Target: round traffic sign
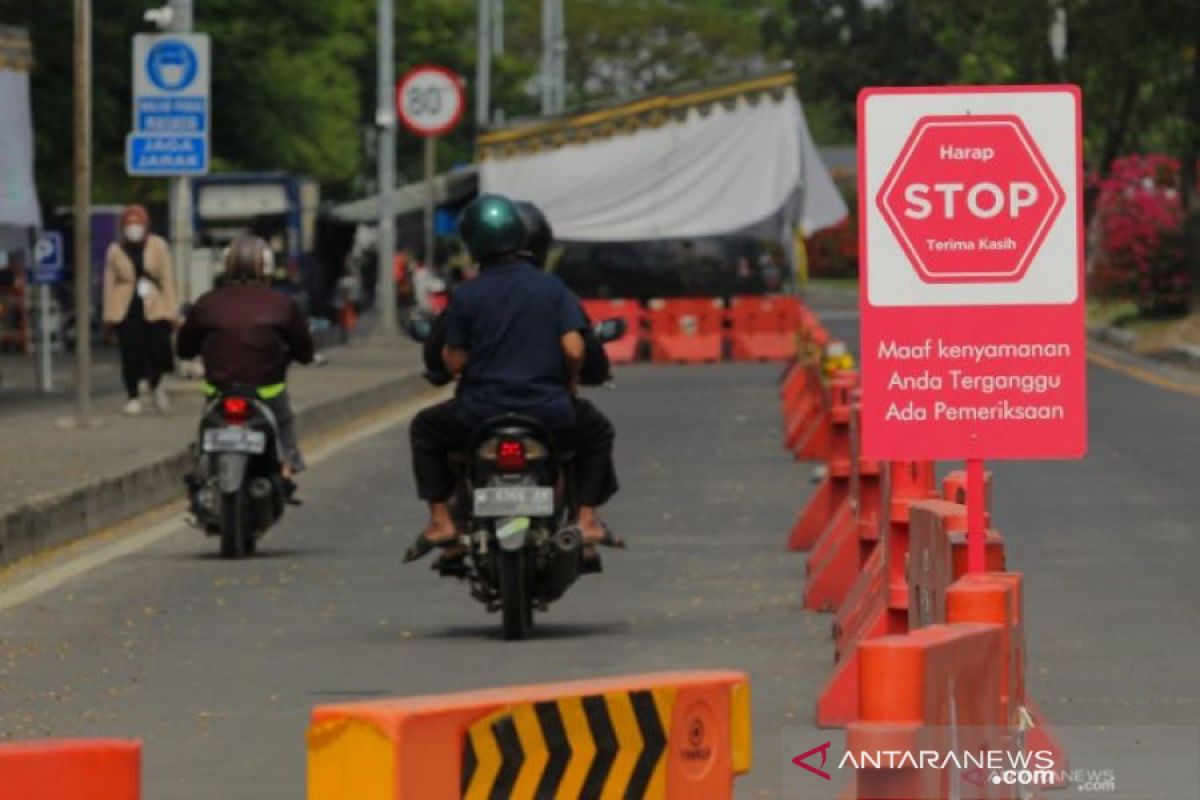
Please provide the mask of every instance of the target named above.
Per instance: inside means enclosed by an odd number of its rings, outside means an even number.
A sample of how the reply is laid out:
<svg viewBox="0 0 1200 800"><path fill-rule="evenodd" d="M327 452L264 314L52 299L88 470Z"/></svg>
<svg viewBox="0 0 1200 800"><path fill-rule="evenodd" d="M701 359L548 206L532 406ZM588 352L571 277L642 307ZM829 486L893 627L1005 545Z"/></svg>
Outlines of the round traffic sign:
<svg viewBox="0 0 1200 800"><path fill-rule="evenodd" d="M464 113L465 98L461 79L449 70L438 66L425 65L413 68L402 79L397 87L396 103L399 116L406 128L416 135L429 137L445 134L456 126Z"/></svg>
<svg viewBox="0 0 1200 800"><path fill-rule="evenodd" d="M162 91L177 91L187 88L194 80L198 71L198 59L195 52L187 43L177 40L164 40L154 45L147 56L146 63L146 71L152 83Z"/></svg>

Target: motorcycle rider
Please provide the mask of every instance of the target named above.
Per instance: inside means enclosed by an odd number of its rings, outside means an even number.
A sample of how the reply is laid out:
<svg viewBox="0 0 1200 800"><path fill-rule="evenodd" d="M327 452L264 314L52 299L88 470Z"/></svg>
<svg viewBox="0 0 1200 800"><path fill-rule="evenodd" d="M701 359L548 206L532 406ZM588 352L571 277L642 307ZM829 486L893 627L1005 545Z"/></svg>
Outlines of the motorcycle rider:
<svg viewBox="0 0 1200 800"><path fill-rule="evenodd" d="M225 274L220 285L199 298L189 311L178 335L176 346L178 356L184 360L202 355L205 373L205 393L212 397L235 386L252 387L274 414L283 458L280 472L291 488L291 478L304 467L298 444L295 422L286 385L286 374L290 362L311 363L314 357L314 346L306 315L291 298L270 288L267 283L273 261L273 254L266 242L257 236L245 235L237 237L230 245L225 258Z"/></svg>
<svg viewBox="0 0 1200 800"><path fill-rule="evenodd" d="M573 391L583 367L587 348L582 331L589 327L578 301L559 279L542 271L528 256L529 226L514 202L502 196L483 194L466 207L460 219L460 234L480 269L480 276L455 290L445 316L445 344L440 355L448 374L462 376L455 399L424 409L409 426L418 495L430 505L430 521L405 555L406 562L420 558L433 549L453 544L458 536L448 505L456 481L446 454L464 446L476 425L502 413L521 413L537 418L553 430L560 441L585 445L583 434L607 425L611 447L611 425L588 403L581 416ZM598 519L595 509L617 489L609 460L606 467L576 470L590 473L592 480L581 477L579 523L586 544L620 544Z"/></svg>

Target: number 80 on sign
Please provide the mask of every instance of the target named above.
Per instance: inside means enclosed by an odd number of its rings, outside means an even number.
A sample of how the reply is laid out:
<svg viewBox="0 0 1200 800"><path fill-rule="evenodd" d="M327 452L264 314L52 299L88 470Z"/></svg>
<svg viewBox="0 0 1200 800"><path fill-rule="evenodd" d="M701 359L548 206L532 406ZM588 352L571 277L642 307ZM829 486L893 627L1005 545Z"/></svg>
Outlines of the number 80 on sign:
<svg viewBox="0 0 1200 800"><path fill-rule="evenodd" d="M455 128L464 113L465 99L461 78L449 70L436 66L425 65L412 68L399 82L396 95L397 112L401 121L410 132L419 136L429 137L442 135Z"/></svg>

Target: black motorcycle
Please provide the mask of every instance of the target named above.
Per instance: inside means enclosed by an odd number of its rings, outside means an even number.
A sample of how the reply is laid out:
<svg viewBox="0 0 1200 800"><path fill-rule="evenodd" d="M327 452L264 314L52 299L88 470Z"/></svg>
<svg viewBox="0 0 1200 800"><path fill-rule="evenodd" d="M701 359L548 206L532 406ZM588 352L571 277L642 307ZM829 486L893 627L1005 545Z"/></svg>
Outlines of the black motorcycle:
<svg viewBox="0 0 1200 800"><path fill-rule="evenodd" d="M505 639L527 639L532 631L534 611L547 611L549 604L560 598L581 574L601 571L598 555L584 559L582 535L575 523L578 507L575 492L573 453L561 447L550 430L534 418L507 413L484 422L475 430L465 451L450 454L458 479L451 507L466 555L462 558L441 558L434 567L444 576L467 580L473 596L491 611L500 611ZM593 327L600 342L614 341L625 334L625 320L616 319L599 322ZM430 326L426 320L411 320L409 334L420 342L429 336ZM430 376L431 382L442 384L446 376Z"/></svg>
<svg viewBox="0 0 1200 800"><path fill-rule="evenodd" d="M209 535L220 537L221 558L238 558L255 553L258 539L282 516L288 493L280 471L283 457L279 447L277 427L274 415L253 389L233 389L216 395L206 407L201 419L196 443L193 447L194 467L187 479L194 522Z"/></svg>

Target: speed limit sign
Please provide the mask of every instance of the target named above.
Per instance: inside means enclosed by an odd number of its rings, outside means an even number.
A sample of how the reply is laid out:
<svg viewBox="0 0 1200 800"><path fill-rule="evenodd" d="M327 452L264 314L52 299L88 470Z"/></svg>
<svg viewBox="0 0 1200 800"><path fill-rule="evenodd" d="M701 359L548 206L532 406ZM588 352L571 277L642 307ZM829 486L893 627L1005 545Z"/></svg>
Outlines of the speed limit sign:
<svg viewBox="0 0 1200 800"><path fill-rule="evenodd" d="M396 99L398 113L401 121L409 131L419 136L430 137L442 135L454 128L464 113L465 99L461 79L449 70L436 66L425 65L413 68L403 77L398 86Z"/></svg>

